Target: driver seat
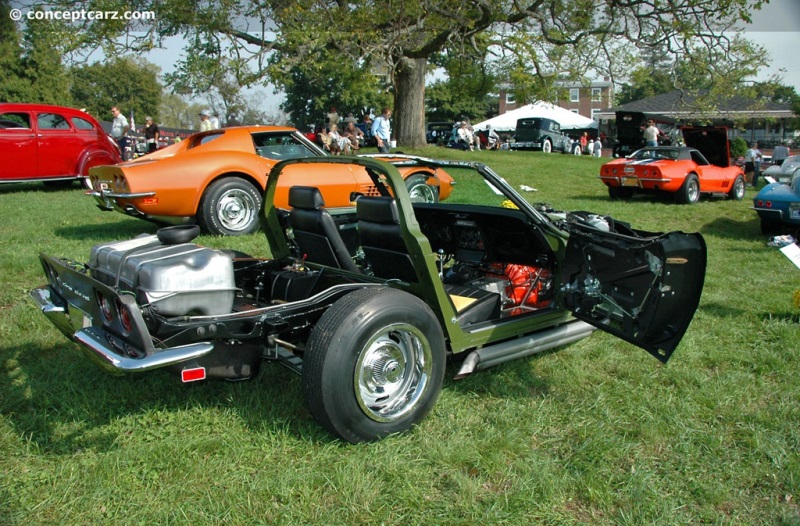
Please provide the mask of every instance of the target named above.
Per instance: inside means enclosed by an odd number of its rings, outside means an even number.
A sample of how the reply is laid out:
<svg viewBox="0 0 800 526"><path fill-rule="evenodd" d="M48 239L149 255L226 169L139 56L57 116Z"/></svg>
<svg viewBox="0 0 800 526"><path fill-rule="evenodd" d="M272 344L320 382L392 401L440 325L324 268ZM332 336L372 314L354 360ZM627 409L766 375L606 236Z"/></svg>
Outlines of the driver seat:
<svg viewBox="0 0 800 526"><path fill-rule="evenodd" d="M324 200L318 187L294 186L289 189L290 222L296 242L307 261L354 272L361 272L353 260L339 232L335 222L324 206Z"/></svg>

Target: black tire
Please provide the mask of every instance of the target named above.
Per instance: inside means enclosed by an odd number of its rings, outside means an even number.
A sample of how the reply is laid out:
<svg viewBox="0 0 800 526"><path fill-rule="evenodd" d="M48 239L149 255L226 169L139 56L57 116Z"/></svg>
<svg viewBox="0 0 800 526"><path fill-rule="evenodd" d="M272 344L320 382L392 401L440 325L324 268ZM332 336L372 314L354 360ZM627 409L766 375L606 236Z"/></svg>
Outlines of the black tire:
<svg viewBox="0 0 800 526"><path fill-rule="evenodd" d="M698 202L700 198L700 193L699 180L695 174L688 174L683 184L676 194L675 197L677 202L684 204L694 204Z"/></svg>
<svg viewBox="0 0 800 526"><path fill-rule="evenodd" d="M577 145L572 146L572 152L571 152L573 155L580 156L582 155L582 148L579 144L575 144Z"/></svg>
<svg viewBox="0 0 800 526"><path fill-rule="evenodd" d="M545 139L542 145L542 152L547 153L551 153L552 151L552 143L549 139Z"/></svg>
<svg viewBox="0 0 800 526"><path fill-rule="evenodd" d="M427 184L427 179L426 175L420 174L416 174L408 177L405 181L406 186L410 195L412 202L437 203L439 200L438 188Z"/></svg>
<svg viewBox="0 0 800 526"><path fill-rule="evenodd" d="M783 229L781 223L775 221L771 221L763 218L761 218L760 225L761 233L764 235L776 235L781 233Z"/></svg>
<svg viewBox="0 0 800 526"><path fill-rule="evenodd" d="M608 193L611 200L624 199L630 199L633 195L633 189L613 186L608 186Z"/></svg>
<svg viewBox="0 0 800 526"><path fill-rule="evenodd" d="M260 226L258 214L262 204L261 191L248 181L237 177L227 177L215 181L208 186L201 200L198 221L205 232L215 235L235 236L249 234L256 232Z"/></svg>
<svg viewBox="0 0 800 526"><path fill-rule="evenodd" d="M331 434L352 443L370 441L407 430L424 418L434 405L441 390L445 368L445 345L441 328L434 314L423 301L405 292L381 287L361 289L340 299L325 312L313 330L307 344L303 367L302 382L305 403L316 421Z"/></svg>
<svg viewBox="0 0 800 526"><path fill-rule="evenodd" d="M742 200L745 194L745 182L743 176L737 176L732 185L727 195L728 198L734 200Z"/></svg>

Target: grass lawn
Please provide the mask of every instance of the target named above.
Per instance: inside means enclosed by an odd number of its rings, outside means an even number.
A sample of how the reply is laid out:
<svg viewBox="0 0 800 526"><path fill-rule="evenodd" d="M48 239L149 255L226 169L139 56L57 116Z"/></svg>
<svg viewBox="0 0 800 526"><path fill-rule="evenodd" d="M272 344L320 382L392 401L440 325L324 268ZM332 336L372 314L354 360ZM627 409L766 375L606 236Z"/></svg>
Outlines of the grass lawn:
<svg viewBox="0 0 800 526"><path fill-rule="evenodd" d="M483 160L517 187L522 184L538 189L525 197L566 210L585 210L613 216L640 229L698 231L705 236L710 257L700 308L670 363L663 366L645 352L601 332L552 353L503 365L455 382L451 365L440 400L429 417L411 432L358 447L335 440L318 427L302 405L300 379L279 366L267 364L256 380L239 383L212 382L184 385L164 371L120 378L106 375L86 359L38 311L26 293L45 281L37 259L39 251L85 261L93 244L155 231L155 226L114 213L102 213L80 189L48 191L40 184L0 186L0 483L0 525L79 524L281 524L368 525L695 524L800 525L800 325L791 294L800 287L800 271L776 249L768 247L751 206L752 188L741 202L714 199L687 206L644 196L612 202L596 176L603 159L524 152L467 152L430 148L416 152L432 157ZM267 242L256 235L234 239L200 237L200 243L260 253Z"/></svg>

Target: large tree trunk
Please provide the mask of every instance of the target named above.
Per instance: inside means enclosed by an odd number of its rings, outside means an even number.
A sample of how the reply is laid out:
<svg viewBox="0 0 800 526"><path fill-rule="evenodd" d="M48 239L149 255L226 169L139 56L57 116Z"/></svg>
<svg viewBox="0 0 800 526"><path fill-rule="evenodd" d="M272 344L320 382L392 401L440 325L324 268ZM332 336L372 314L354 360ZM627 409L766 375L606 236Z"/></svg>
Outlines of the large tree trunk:
<svg viewBox="0 0 800 526"><path fill-rule="evenodd" d="M397 141L398 146L413 148L426 147L424 101L425 78L427 59L413 59L403 58L395 71L395 90L394 127L393 134Z"/></svg>

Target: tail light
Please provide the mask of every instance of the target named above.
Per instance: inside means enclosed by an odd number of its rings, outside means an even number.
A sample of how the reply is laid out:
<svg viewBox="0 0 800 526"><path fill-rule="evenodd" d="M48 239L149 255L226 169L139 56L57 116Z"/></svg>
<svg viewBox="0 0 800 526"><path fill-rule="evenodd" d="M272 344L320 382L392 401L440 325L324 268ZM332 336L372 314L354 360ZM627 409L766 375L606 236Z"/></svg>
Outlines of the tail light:
<svg viewBox="0 0 800 526"><path fill-rule="evenodd" d="M97 298L104 321L106 324L110 324L114 318L114 312L112 307L112 303L100 292L97 292Z"/></svg>
<svg viewBox="0 0 800 526"><path fill-rule="evenodd" d="M132 325L131 314L128 308L122 304L118 298L115 303L119 316L121 327L125 334L129 334L132 330Z"/></svg>

